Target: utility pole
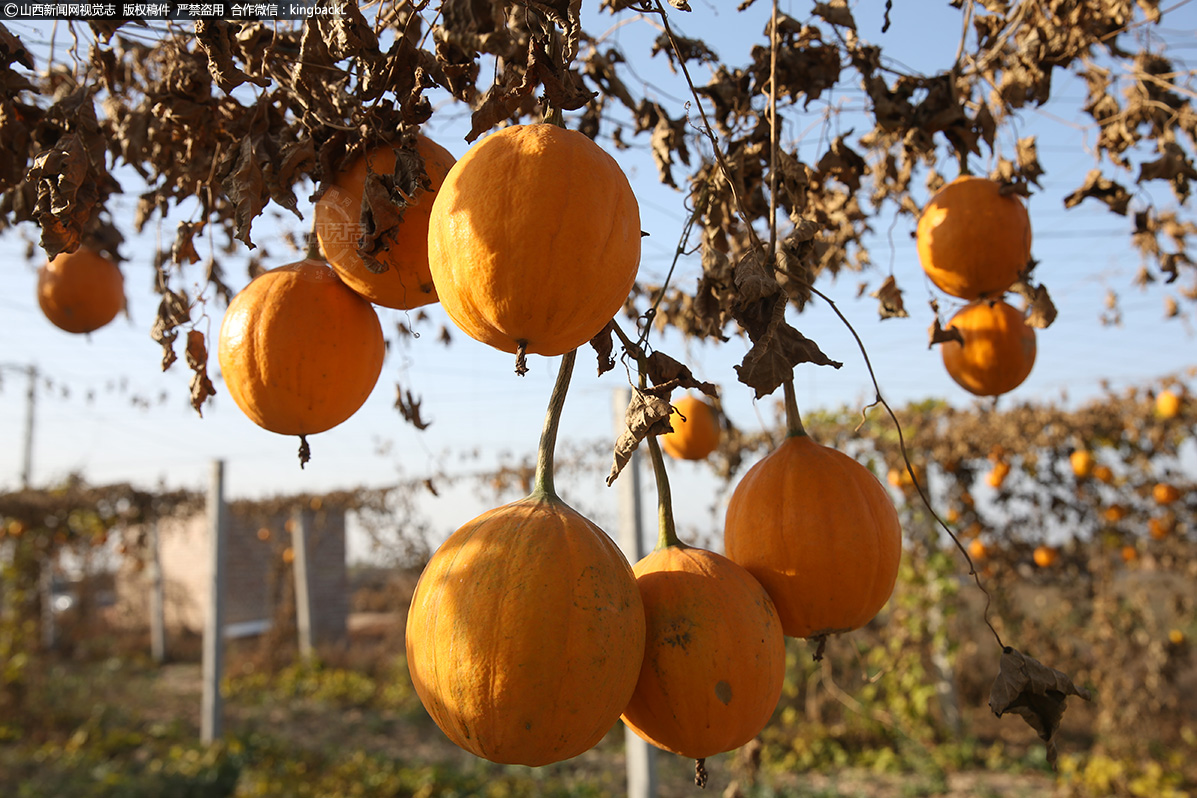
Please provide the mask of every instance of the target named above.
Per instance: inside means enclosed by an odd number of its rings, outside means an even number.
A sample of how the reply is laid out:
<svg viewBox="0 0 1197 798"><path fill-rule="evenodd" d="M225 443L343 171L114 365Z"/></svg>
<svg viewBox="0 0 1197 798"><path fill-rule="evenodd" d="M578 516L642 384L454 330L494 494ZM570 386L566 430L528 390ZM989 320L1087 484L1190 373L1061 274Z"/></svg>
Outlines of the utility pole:
<svg viewBox="0 0 1197 798"><path fill-rule="evenodd" d="M641 456L639 449L633 451L629 461L616 481L619 505L618 542L626 557L633 565L647 554L642 527L642 502L640 486ZM625 743L628 798L655 798L657 791L656 749L625 725ZM631 400L631 391L627 388L619 388L613 394L613 419L616 439L621 435L626 425L626 412Z"/></svg>
<svg viewBox="0 0 1197 798"><path fill-rule="evenodd" d="M295 586L296 616L299 651L302 659L309 660L314 654L314 644L309 557L310 530L309 515L300 505L293 510L292 550L294 554L293 567Z"/></svg>
<svg viewBox="0 0 1197 798"><path fill-rule="evenodd" d="M223 666L223 641L224 563L226 530L223 491L223 460L213 460L207 503L207 516L210 546L210 579L207 611L205 615L202 668L201 742L210 744L222 736L222 701L220 690Z"/></svg>
<svg viewBox="0 0 1197 798"><path fill-rule="evenodd" d="M150 561L149 565L150 597L149 603L151 652L153 661L157 664L163 664L166 658L165 609L163 575L161 565L159 529L159 522L156 518L150 523L149 534Z"/></svg>
<svg viewBox="0 0 1197 798"><path fill-rule="evenodd" d="M27 390L26 418L24 432L24 442L21 481L22 490L31 488L32 472L33 437L35 412L37 369L35 365L31 364L27 366L28 383Z"/></svg>

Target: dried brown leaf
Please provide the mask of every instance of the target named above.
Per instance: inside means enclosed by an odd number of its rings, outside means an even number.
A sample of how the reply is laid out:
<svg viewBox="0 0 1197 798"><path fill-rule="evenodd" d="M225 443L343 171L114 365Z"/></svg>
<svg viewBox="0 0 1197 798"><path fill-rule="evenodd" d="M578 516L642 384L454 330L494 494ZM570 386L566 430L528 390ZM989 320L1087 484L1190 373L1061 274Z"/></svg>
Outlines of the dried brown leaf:
<svg viewBox="0 0 1197 798"><path fill-rule="evenodd" d="M596 353L598 364L598 376L614 369L616 360L613 356L613 348L614 320L607 323L602 330L591 339L589 343Z"/></svg>
<svg viewBox="0 0 1197 798"><path fill-rule="evenodd" d="M717 388L711 383L698 380L687 366L660 351L654 351L646 360L646 374L655 387L647 390L655 395L668 399L672 390L679 387L698 390L711 397L717 397Z"/></svg>
<svg viewBox="0 0 1197 798"><path fill-rule="evenodd" d="M894 318L905 318L909 315L904 306L902 294L893 276L889 274L878 289L869 295L873 298L879 299L880 305L879 311L881 319Z"/></svg>
<svg viewBox="0 0 1197 798"><path fill-rule="evenodd" d="M1119 184L1103 176L1100 170L1095 169L1088 173L1082 186L1067 196L1063 202L1066 209L1074 207L1087 198L1093 198L1108 205L1111 211L1121 215L1126 215L1131 197L1126 188Z"/></svg>
<svg viewBox="0 0 1197 798"><path fill-rule="evenodd" d="M800 363L807 362L841 368L843 363L829 359L814 342L804 336L785 321L785 301L774 301L772 317L765 329L758 336L752 336L753 346L745 356L741 364L735 367L739 381L753 388L758 399L771 393L785 381L792 378L794 366Z"/></svg>
<svg viewBox="0 0 1197 798"><path fill-rule="evenodd" d="M812 13L833 25L844 27L854 30L856 29L855 21L846 0L830 0L830 2L816 2Z"/></svg>
<svg viewBox="0 0 1197 798"><path fill-rule="evenodd" d="M208 354L204 335L201 331L193 329L188 332L186 347L186 362L193 372L190 384L190 398L192 406L202 418L202 406L207 398L216 394L213 384L207 373L207 364Z"/></svg>
<svg viewBox="0 0 1197 798"><path fill-rule="evenodd" d="M1005 647L1000 660L999 673L991 689L989 705L999 718L1006 712L1013 712L1022 716L1046 744L1048 762L1055 769L1057 754L1054 736L1060 725L1068 696L1075 695L1087 701L1092 699L1088 689L1076 686L1067 674L1044 665L1036 660L1010 647Z"/></svg>
<svg viewBox="0 0 1197 798"><path fill-rule="evenodd" d="M227 93L248 81L264 88L270 85L270 79L263 76L251 76L242 71L233 61L233 53L239 50L228 22L220 19L197 19L194 24L195 37L208 59L208 69L218 87Z"/></svg>
<svg viewBox="0 0 1197 798"><path fill-rule="evenodd" d="M246 135L236 149L230 152L225 161L225 176L221 182L222 188L234 206L235 237L251 249L256 247L249 237L254 219L260 215L267 202L268 192L262 167L252 137Z"/></svg>
<svg viewBox="0 0 1197 798"><path fill-rule="evenodd" d="M959 330L951 325L947 329L943 328L940 320L937 315L932 326L929 330L929 341L928 348L951 341L955 341L962 345L964 344L963 338Z"/></svg>
<svg viewBox="0 0 1197 798"><path fill-rule="evenodd" d="M668 400L633 387L631 399L625 415L625 427L615 444L612 470L606 481L608 487L612 484L629 460L641 441L649 435L658 435L672 430L669 420L672 408Z"/></svg>
<svg viewBox="0 0 1197 798"><path fill-rule="evenodd" d="M401 414L403 418L419 430L425 430L432 422L425 422L421 417L421 400L415 399L410 390L405 390L396 382L396 398L394 406Z"/></svg>
<svg viewBox="0 0 1197 798"><path fill-rule="evenodd" d="M1034 285L1025 280L1019 280L1011 286L1011 291L1025 298L1028 303L1028 312L1026 321L1029 326L1039 329L1047 329L1054 321L1058 312L1046 288L1042 285Z"/></svg>
<svg viewBox="0 0 1197 798"><path fill-rule="evenodd" d="M172 246L171 259L174 264L178 265L198 263L201 258L196 250L194 242L194 236L202 232L206 224L203 220L196 222L180 222L177 228L176 236Z"/></svg>

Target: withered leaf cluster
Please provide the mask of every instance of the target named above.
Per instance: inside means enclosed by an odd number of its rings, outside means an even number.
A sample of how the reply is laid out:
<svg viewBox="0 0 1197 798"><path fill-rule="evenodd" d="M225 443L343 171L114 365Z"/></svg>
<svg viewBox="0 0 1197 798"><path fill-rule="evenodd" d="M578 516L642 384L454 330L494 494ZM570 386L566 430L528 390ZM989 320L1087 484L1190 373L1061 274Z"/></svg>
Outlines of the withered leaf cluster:
<svg viewBox="0 0 1197 798"><path fill-rule="evenodd" d="M753 345L738 374L760 397L774 390L798 362L831 362L785 320L787 307L800 313L820 278L869 266L868 240L879 217L918 217L920 193L991 157L994 176L1019 194L1033 196L1047 172L1033 138L1010 135L1019 112L1047 104L1062 73L1080 74L1088 90L1082 109L1094 122L1098 162L1065 205L1095 200L1133 221L1132 238L1145 263L1138 284L1161 282L1189 301L1197 299L1197 271L1186 249L1195 229L1190 217L1156 204L1136 186L1167 185L1178 203L1190 197L1197 118L1181 64L1133 32L1164 17L1156 0L1057 0L958 4L969 27L954 61L929 74L908 74L857 32L858 15L877 12L839 0L817 3L803 20L780 13L747 53L724 53L679 29L686 16L707 13L690 5L604 0L599 13L624 21L641 14L661 22L649 52L625 52L613 38L596 38L583 29L580 0L402 0L295 23L211 21L155 28L120 20L94 25L88 52L71 51L78 68L38 63L19 37L0 25L0 227L35 227L46 256L87 244L120 260L123 225L107 208L122 188L109 171L118 164L133 168L147 183L130 226L137 230L185 205L198 209L177 225L174 244L154 262L162 301L152 329L169 367L178 330L191 330L194 303L229 292L214 254L209 256L208 286L197 296L182 285L181 266L202 260L195 244L202 233L228 253L255 246L254 222L276 205L302 220L305 206L350 161L372 146L391 146L400 155L394 173L369 175L357 245L367 265L402 218L406 196L426 178L412 143L417 129L437 112L470 114L469 141L497 126L565 113L569 125L616 147L641 146L651 151L661 181L682 191L698 231L702 275L696 283L637 287L627 306L635 316L651 301L654 323L707 339L746 335ZM863 90L867 125L826 136L806 158L784 134L774 150L772 103L781 119L828 106L832 90L845 85ZM694 83L688 106L646 92L634 64L659 57ZM1056 314L1045 289L1028 273L1020 291L1032 303L1031 323L1045 327ZM904 316L900 286L890 279L873 292L886 318Z"/></svg>

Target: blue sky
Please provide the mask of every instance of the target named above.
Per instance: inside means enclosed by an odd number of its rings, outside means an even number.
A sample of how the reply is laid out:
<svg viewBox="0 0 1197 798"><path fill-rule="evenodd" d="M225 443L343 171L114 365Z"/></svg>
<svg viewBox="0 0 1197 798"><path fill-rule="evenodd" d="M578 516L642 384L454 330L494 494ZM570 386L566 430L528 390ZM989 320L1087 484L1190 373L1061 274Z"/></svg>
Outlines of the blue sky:
<svg viewBox="0 0 1197 798"><path fill-rule="evenodd" d="M24 260L25 241L13 230L0 235L0 312L7 321L0 330L0 490L18 487L25 408L24 364L35 364L52 386L40 385L35 427L34 482L43 485L78 470L94 483L130 480L142 486L203 487L212 458L226 459L227 495L237 497L389 484L438 472L471 472L534 450L557 361L533 356L527 377L512 374L511 358L455 331L449 348L437 342L436 330L446 319L435 305L419 339L394 341L378 385L362 410L345 424L310 439L314 458L302 472L296 460L297 441L262 431L242 416L217 378L217 396L200 419L187 403L188 372L182 362L161 374L159 349L147 336L158 303L151 289L151 259L157 236L169 243L180 215L138 237L128 231L125 272L130 314L86 338L61 332L42 317L34 296L37 263ZM1045 176L1030 205L1039 278L1047 285L1061 313L1055 325L1038 335L1038 359L1030 378L1004 402L1093 396L1104 378L1116 385L1144 383L1197 363L1192 319L1165 321L1161 288L1140 292L1130 284L1141 262L1129 245L1129 221L1091 201L1065 212L1062 200L1095 164L1082 112L1083 88L1073 82L1057 81L1058 100L1019 119L1019 135L1037 134ZM927 350L928 299L938 295L922 275L911 238L912 218L876 219L872 271L822 284L859 331L890 403L940 396L962 405L974 401L945 375L937 350ZM949 63L956 51L961 17L944 3L895 4L890 31L881 35L881 2L854 5L860 33L908 69L932 71ZM795 376L799 402L805 408L870 403L872 386L852 338L829 309L817 302L793 322L845 366L840 371L803 365ZM645 239L641 278L656 283L664 276L684 219L682 194L659 184L647 150L647 135L631 151L615 152L640 200ZM774 418L774 397L755 403L732 369L747 349L739 338L719 347L656 335L654 345L691 365L699 376L723 386L724 405L736 425L753 430ZM752 44L760 42L769 7L763 0L741 15L728 4L697 1L691 14L671 15L681 33L702 38L728 63L746 64ZM612 440L612 393L627 383L622 368L596 379L592 353L582 351L560 431L562 441ZM687 89L660 58L646 58L655 29L634 21L606 34L628 54L643 85L628 80L634 93L652 95L677 114ZM851 111L864 103L860 88L848 84L831 98L848 110L825 125L820 107L787 116L782 138L808 160L817 159L822 135L864 128ZM703 465L676 464L671 471L682 528L711 529L714 483ZM300 235L310 221L309 190L300 190L302 222L273 208L253 229L271 267L299 259L281 240L285 230ZM599 460L597 471L562 480L562 493L602 522L614 520L615 492L603 485L608 462ZM423 508L446 533L491 502L461 488L427 500ZM892 268L912 318L878 321L875 300L855 298L860 281L874 289ZM459 158L467 148L468 112L448 106L439 109L425 131ZM1179 8L1154 35L1179 45L1172 53L1182 64L1194 48L1197 11L1190 5ZM431 427L418 433L392 407L397 381L420 397ZM139 186L130 169L115 171L128 193L117 201L117 217L132 217ZM1121 294L1122 327L1104 327L1098 321L1109 288ZM237 288L245 283L244 252L222 260L229 280ZM49 28L14 22L9 28L33 44L48 41ZM696 256L681 261L675 281L691 286L701 270ZM612 25L590 5L585 28L597 37ZM379 313L389 339L405 314L384 309ZM1141 189L1163 205L1172 204L1170 192L1162 183ZM812 5L805 1L782 2L782 10L802 20ZM224 308L214 304L207 309L214 340ZM56 52L62 57L71 40L60 25ZM149 407L133 407L133 396L149 399ZM1005 152L1013 153L1014 140L1007 134Z"/></svg>

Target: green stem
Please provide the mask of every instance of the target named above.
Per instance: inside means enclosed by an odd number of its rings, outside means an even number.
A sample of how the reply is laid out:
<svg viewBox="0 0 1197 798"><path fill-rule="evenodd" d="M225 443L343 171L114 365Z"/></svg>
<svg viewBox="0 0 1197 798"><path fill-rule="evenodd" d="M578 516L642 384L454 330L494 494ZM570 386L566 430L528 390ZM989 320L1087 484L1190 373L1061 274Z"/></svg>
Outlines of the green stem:
<svg viewBox="0 0 1197 798"><path fill-rule="evenodd" d="M787 437L803 436L807 434L803 426L796 400L796 395L792 378L783 383L785 399L785 411L787 430Z"/></svg>
<svg viewBox="0 0 1197 798"><path fill-rule="evenodd" d="M659 534L656 550L662 550L671 546L679 546L684 547L677 535L675 522L672 510L671 493L663 456L656 436L650 435L645 439L649 452L657 488L658 500Z"/></svg>
<svg viewBox="0 0 1197 798"><path fill-rule="evenodd" d="M572 350L563 355L550 399L537 454L537 462L532 496L546 498L557 498L553 479L555 446L560 420L576 357L576 350Z"/></svg>

